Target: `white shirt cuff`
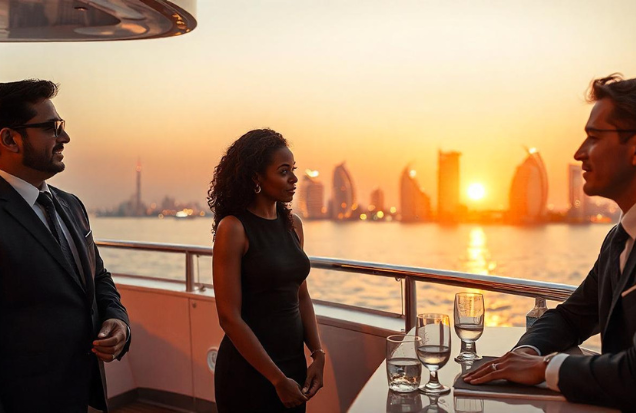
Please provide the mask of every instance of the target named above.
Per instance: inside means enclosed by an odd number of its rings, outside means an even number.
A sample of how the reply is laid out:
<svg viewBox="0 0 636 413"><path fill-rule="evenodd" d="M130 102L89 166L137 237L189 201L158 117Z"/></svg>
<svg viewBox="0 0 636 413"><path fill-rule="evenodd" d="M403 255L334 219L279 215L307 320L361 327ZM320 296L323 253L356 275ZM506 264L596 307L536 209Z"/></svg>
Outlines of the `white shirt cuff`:
<svg viewBox="0 0 636 413"><path fill-rule="evenodd" d="M561 392L558 386L559 376L559 371L562 364L569 355L564 353L559 353L553 357L549 363L546 368L545 375L546 383L549 388L555 391Z"/></svg>
<svg viewBox="0 0 636 413"><path fill-rule="evenodd" d="M538 355L542 355L540 350L536 347L531 345L521 345L512 349L513 352L518 349L525 348L530 348L534 350L535 350Z"/></svg>

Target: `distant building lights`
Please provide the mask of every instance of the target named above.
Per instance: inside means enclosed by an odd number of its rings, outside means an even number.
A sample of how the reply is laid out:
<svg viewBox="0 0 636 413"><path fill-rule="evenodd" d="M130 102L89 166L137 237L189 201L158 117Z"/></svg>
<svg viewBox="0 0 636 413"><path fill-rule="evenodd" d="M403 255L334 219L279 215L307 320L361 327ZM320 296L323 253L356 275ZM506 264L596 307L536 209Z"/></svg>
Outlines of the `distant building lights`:
<svg viewBox="0 0 636 413"><path fill-rule="evenodd" d="M362 219L363 221L367 219L367 215L365 214L361 214L360 217L361 221Z"/></svg>
<svg viewBox="0 0 636 413"><path fill-rule="evenodd" d="M378 211L377 214L376 214L379 219L382 219L384 216L384 212L382 211Z"/></svg>

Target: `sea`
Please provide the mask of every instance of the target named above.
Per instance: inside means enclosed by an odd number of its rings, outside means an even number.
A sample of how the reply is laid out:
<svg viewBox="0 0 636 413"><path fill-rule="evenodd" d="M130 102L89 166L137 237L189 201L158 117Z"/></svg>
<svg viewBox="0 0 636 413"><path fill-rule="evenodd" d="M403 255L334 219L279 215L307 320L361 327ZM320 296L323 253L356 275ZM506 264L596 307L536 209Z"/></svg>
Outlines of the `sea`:
<svg viewBox="0 0 636 413"><path fill-rule="evenodd" d="M504 225L461 224L450 226L429 223L304 221L305 250L309 256L337 258L493 275L577 285L585 278L595 261L603 239L613 224L596 224L580 225L554 224L524 227ZM403 293L402 282L391 278L324 270L312 270L307 282L311 298L402 314ZM205 246L212 247L211 218L180 219L172 218L115 218L93 217L91 221L95 239L138 241ZM184 280L185 268L184 254L139 252L101 247L100 252L107 268L113 273L128 274ZM486 326L524 326L526 313L533 308L534 299L499 293L484 292L486 307ZM441 312L452 314L454 296L461 288L419 282L417 288L418 312ZM212 257L197 257L195 268L197 282L212 284ZM548 302L548 308L558 303Z"/></svg>

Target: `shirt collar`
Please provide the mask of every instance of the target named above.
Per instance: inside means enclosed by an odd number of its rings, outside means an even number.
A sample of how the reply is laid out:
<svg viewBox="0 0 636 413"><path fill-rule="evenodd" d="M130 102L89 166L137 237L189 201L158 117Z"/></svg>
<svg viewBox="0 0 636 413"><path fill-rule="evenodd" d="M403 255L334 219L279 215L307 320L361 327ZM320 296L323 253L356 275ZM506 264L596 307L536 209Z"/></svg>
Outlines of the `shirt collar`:
<svg viewBox="0 0 636 413"><path fill-rule="evenodd" d="M0 170L0 176L8 182L22 197L28 204L33 207L36 202L40 192L46 192L51 193L51 192L46 182L43 182L41 190L37 188L31 184L5 171Z"/></svg>
<svg viewBox="0 0 636 413"><path fill-rule="evenodd" d="M634 205L625 213L620 216L620 222L627 233L632 239L636 239L636 205Z"/></svg>

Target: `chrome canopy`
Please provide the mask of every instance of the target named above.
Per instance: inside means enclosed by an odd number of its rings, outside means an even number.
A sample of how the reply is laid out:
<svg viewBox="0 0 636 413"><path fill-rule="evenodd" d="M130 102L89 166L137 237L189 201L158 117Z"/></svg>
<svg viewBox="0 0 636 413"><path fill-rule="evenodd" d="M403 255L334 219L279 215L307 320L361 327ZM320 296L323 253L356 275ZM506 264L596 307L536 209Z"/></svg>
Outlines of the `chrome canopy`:
<svg viewBox="0 0 636 413"><path fill-rule="evenodd" d="M70 41L127 40L159 38L182 35L193 30L197 24L195 17L196 0L8 0L0 0L0 42L37 42Z"/></svg>

